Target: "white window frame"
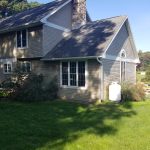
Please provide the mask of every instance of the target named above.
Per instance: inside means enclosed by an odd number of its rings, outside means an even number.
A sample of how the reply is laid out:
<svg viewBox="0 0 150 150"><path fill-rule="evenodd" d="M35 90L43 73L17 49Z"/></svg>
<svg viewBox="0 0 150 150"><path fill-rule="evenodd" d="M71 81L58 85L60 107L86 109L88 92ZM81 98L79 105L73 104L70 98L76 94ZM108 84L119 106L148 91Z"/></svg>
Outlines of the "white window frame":
<svg viewBox="0 0 150 150"><path fill-rule="evenodd" d="M24 73L30 73L32 70L32 63L29 61L22 61L20 62L21 68L22 70L22 65L25 64L29 63L30 65L30 72L25 72L21 71ZM26 67L27 67L27 66L26 65Z"/></svg>
<svg viewBox="0 0 150 150"><path fill-rule="evenodd" d="M28 48L28 30L27 29L24 29L16 31L16 48L19 49L23 49ZM25 30L26 32L26 46L23 47L22 38L22 31ZM18 42L17 44L18 41L17 32L21 32L21 47L18 47Z"/></svg>
<svg viewBox="0 0 150 150"><path fill-rule="evenodd" d="M12 74L13 69L12 64L12 62L3 62L3 73L6 74ZM12 66L11 67L11 72L8 72L8 65ZM7 65L7 73L5 70L4 65Z"/></svg>
<svg viewBox="0 0 150 150"><path fill-rule="evenodd" d="M62 88L66 88L77 89L86 90L88 86L88 65L87 61L81 60L77 60L79 61L61 61L60 64L60 87ZM78 62L80 62L83 61L85 62L85 86L83 87L79 87L78 84ZM77 74L76 78L77 82L76 80L77 83L77 86L71 86L70 83L70 62L76 62L76 76ZM68 64L68 85L63 85L62 82L62 64L63 62L67 62Z"/></svg>
<svg viewBox="0 0 150 150"><path fill-rule="evenodd" d="M125 69L124 67L125 71L125 75L124 73L125 77L124 77L126 81L126 53L126 52L123 48L123 50L121 50L120 55L120 83L125 82L123 81L122 80L122 62L124 62L125 63L124 65ZM122 57L122 54L124 54L124 57Z"/></svg>

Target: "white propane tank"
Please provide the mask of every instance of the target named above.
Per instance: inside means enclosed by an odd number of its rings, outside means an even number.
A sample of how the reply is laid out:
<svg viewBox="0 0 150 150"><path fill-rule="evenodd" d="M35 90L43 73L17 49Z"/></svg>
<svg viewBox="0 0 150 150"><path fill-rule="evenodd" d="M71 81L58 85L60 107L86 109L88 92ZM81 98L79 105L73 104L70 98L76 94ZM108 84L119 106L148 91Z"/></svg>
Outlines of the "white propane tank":
<svg viewBox="0 0 150 150"><path fill-rule="evenodd" d="M109 87L109 100L112 101L121 101L121 86L116 82L112 82L110 86Z"/></svg>

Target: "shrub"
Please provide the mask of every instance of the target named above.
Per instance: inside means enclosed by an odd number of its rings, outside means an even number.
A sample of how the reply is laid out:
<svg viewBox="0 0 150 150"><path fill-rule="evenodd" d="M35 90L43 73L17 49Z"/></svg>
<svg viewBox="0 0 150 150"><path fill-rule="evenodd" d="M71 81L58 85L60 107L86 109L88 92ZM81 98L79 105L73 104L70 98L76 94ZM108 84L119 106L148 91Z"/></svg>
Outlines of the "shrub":
<svg viewBox="0 0 150 150"><path fill-rule="evenodd" d="M141 101L145 99L145 94L144 87L141 83L140 85L139 83L134 85L129 83L123 83L122 86L122 91L121 95L122 97L122 101Z"/></svg>
<svg viewBox="0 0 150 150"><path fill-rule="evenodd" d="M14 75L13 80L11 79L8 80L8 79L2 83L2 86L7 92L10 91L12 92L9 92L8 98L12 100L23 101L40 101L51 100L57 98L58 88L56 79L51 80L47 85L44 85L44 77L43 75L29 74L21 74L19 73ZM4 93L0 93L1 95Z"/></svg>

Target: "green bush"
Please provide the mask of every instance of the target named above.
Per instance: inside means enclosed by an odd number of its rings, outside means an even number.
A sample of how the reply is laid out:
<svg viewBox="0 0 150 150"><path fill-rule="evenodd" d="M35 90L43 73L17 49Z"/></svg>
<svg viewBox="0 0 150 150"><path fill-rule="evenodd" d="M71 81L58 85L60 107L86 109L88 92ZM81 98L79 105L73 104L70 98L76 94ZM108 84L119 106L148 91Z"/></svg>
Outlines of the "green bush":
<svg viewBox="0 0 150 150"><path fill-rule="evenodd" d="M134 85L129 83L123 83L122 86L122 94L121 92L122 101L141 101L145 99L145 94L144 87L142 84L138 84L140 83Z"/></svg>
<svg viewBox="0 0 150 150"><path fill-rule="evenodd" d="M56 79L52 79L46 86L44 83L44 77L43 75L29 74L24 74L16 73L13 80L12 79L8 79L2 83L2 88L4 88L6 92L9 92L9 93L8 98L12 100L23 101L39 101L52 100L57 98L58 89L57 85L57 81ZM1 96L5 94L4 93L0 93ZM10 92L8 91L12 91Z"/></svg>

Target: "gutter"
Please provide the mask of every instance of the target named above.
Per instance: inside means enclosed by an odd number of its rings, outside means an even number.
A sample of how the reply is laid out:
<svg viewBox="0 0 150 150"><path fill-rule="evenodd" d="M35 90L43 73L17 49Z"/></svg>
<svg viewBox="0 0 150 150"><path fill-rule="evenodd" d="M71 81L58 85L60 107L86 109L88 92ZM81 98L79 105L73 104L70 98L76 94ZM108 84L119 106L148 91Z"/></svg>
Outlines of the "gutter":
<svg viewBox="0 0 150 150"><path fill-rule="evenodd" d="M100 68L98 68L102 71L101 72L99 76L100 80L100 86L101 84L100 89L100 96L99 94L100 100L103 100L104 98L104 80L103 67L102 59L103 57L102 56L98 56L97 59L98 63L100 64Z"/></svg>

